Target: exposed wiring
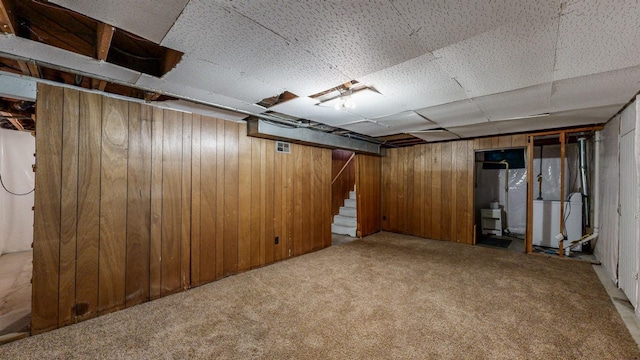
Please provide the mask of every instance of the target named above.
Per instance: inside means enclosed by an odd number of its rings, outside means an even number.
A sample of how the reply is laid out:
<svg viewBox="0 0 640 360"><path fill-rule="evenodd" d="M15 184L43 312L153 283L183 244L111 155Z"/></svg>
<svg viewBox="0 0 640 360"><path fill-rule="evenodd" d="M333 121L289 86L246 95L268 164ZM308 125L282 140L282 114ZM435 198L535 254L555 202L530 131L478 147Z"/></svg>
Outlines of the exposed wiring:
<svg viewBox="0 0 640 360"><path fill-rule="evenodd" d="M8 190L4 183L2 179L2 175L0 173L0 183L2 187L4 190L12 195L17 196L24 196L28 195L33 192L34 192L35 188L26 193L21 194L12 192L13 191Z"/></svg>

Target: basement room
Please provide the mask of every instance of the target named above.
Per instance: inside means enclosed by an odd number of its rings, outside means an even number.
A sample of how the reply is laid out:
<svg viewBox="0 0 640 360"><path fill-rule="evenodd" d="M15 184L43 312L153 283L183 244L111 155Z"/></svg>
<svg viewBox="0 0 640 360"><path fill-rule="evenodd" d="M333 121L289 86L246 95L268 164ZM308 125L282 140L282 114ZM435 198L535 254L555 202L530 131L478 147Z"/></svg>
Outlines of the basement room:
<svg viewBox="0 0 640 360"><path fill-rule="evenodd" d="M640 359L640 286L639 187L640 139L634 128L640 123L640 5L637 1L556 0L529 2L397 0L257 1L156 0L148 1L0 0L0 359L155 359L159 358L442 359L585 359Z"/></svg>

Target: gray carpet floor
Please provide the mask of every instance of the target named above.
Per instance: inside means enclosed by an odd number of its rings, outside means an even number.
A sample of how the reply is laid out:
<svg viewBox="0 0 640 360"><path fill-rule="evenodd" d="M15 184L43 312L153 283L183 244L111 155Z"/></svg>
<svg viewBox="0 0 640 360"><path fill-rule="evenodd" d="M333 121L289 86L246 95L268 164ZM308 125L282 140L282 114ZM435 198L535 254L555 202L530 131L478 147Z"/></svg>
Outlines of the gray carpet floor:
<svg viewBox="0 0 640 360"><path fill-rule="evenodd" d="M0 346L0 359L62 359L66 358L137 359L248 359L252 358L343 359L550 359L639 359L640 353L590 265L585 263L422 239L381 232L372 236L234 276L181 293L71 326Z"/></svg>

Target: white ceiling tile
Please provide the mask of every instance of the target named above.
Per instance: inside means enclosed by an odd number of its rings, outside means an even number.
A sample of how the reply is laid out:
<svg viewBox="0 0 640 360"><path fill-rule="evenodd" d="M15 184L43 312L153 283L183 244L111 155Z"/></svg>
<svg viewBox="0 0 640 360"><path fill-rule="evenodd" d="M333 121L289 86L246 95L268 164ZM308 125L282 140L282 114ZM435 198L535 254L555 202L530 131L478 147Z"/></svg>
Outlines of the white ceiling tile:
<svg viewBox="0 0 640 360"><path fill-rule="evenodd" d="M251 103L244 102L240 100L208 91L174 83L143 74L140 78L136 85L144 89L158 92L209 105L219 105L227 107L231 110L235 109L253 114L261 113L268 110L264 107Z"/></svg>
<svg viewBox="0 0 640 360"><path fill-rule="evenodd" d="M501 121L497 122L491 122L503 133L512 133L562 128L576 126L596 124L605 122L622 108L618 105L611 105L602 107L581 109L568 111L552 114L552 116L527 119Z"/></svg>
<svg viewBox="0 0 640 360"><path fill-rule="evenodd" d="M603 73L589 75L580 77L554 81L553 86L553 92L551 98L551 104L553 112L618 104L624 104L633 98L640 88L640 66L637 66Z"/></svg>
<svg viewBox="0 0 640 360"><path fill-rule="evenodd" d="M443 127L449 127L466 125L479 123L488 122L487 117L482 113L474 102L470 100L465 100L416 110L416 112Z"/></svg>
<svg viewBox="0 0 640 360"><path fill-rule="evenodd" d="M152 105L175 110L184 111L217 118L237 122L242 121L246 116L246 115L234 112L214 108L210 106L199 104L184 100L168 100L170 101L154 102Z"/></svg>
<svg viewBox="0 0 640 360"><path fill-rule="evenodd" d="M307 96L347 82L351 79L314 55L297 46L287 39L271 31L236 11L206 0L191 0L161 44L188 53L190 56L229 68L239 75L259 80L269 85L288 90L300 96Z"/></svg>
<svg viewBox="0 0 640 360"><path fill-rule="evenodd" d="M413 111L407 111L401 113L359 122L349 125L341 126L344 128L355 132L359 132L369 136L377 137L403 133L410 131L435 129L440 126L426 119Z"/></svg>
<svg viewBox="0 0 640 360"><path fill-rule="evenodd" d="M529 19L550 19L557 16L560 10L561 0L529 1L508 1L474 0L455 1L445 0L394 0L393 4L395 8L409 24L415 33L423 42L427 48L433 51L475 36L499 27L510 21L525 21Z"/></svg>
<svg viewBox="0 0 640 360"><path fill-rule="evenodd" d="M225 5L251 19L265 28L317 57L346 74L352 79L380 70L419 56L427 52L419 39L412 35L412 30L395 8L394 4L387 0L355 1L330 0L326 1L283 1L269 0L262 1L248 0L232 0Z"/></svg>
<svg viewBox="0 0 640 360"><path fill-rule="evenodd" d="M443 104L465 99L466 95L464 91L456 81L452 79L446 71L436 62L431 54L426 54L397 65L357 79L358 81L374 87L383 94L390 97L403 104L409 109L415 109Z"/></svg>
<svg viewBox="0 0 640 360"><path fill-rule="evenodd" d="M428 142L433 142L451 140L459 139L460 137L456 134L444 130L442 131L436 131L430 132L432 131L422 132L415 132L409 133L413 136L424 140Z"/></svg>
<svg viewBox="0 0 640 360"><path fill-rule="evenodd" d="M307 97L299 97L276 105L269 108L269 110L294 117L315 121L324 124L337 127L341 127L344 125L364 121L363 117L341 110L337 110L332 107L326 107L318 105L318 101Z"/></svg>
<svg viewBox="0 0 640 360"><path fill-rule="evenodd" d="M479 124L475 124L455 127L446 128L451 132L456 134L463 138L472 138L476 137L496 135L500 133L497 127L492 123L483 123Z"/></svg>
<svg viewBox="0 0 640 360"><path fill-rule="evenodd" d="M560 21L557 58L554 79L557 80L586 75L629 67L640 64L640 6L637 0L580 0L582 1L568 1L562 13Z"/></svg>
<svg viewBox="0 0 640 360"><path fill-rule="evenodd" d="M190 58L183 58L181 62L173 69L163 77L164 81L180 84L210 92L219 93L223 93L228 96L251 103L256 103L265 98L275 96L283 92L283 89L271 86L259 80L248 78L247 76L222 66L206 61Z"/></svg>
<svg viewBox="0 0 640 360"><path fill-rule="evenodd" d="M513 22L477 36L446 47L434 52L437 60L449 74L459 82L470 98L522 88L552 81L558 19L527 19L520 22Z"/></svg>
<svg viewBox="0 0 640 360"><path fill-rule="evenodd" d="M497 121L516 117L520 117L550 112L551 83L546 83L502 93L473 98L472 100L490 121Z"/></svg>
<svg viewBox="0 0 640 360"><path fill-rule="evenodd" d="M49 64L58 67L66 69L73 69L78 72L129 84L134 84L141 75L141 73L106 62L102 62L92 58L55 47L14 36L5 34L0 36L0 53L2 52L25 58L33 59L38 61L43 65Z"/></svg>
<svg viewBox="0 0 640 360"><path fill-rule="evenodd" d="M159 44L174 23L189 0L180 0L164 1L160 4L155 0L138 0L134 1L126 0L85 0L81 1L73 0L50 0L54 3L89 17L125 30Z"/></svg>

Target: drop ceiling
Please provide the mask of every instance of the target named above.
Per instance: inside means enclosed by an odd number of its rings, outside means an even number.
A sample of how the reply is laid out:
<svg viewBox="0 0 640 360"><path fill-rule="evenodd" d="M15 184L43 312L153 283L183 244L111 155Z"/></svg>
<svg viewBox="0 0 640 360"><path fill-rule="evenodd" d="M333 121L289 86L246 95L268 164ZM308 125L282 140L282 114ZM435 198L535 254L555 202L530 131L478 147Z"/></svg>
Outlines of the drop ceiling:
<svg viewBox="0 0 640 360"><path fill-rule="evenodd" d="M640 91L640 3L635 0L502 1L484 0L371 0L284 1L272 0L161 0L147 1L53 0L47 3L110 25L161 46L184 53L180 62L160 78L11 34L0 35L0 56L37 61L42 64L177 98L163 104L194 112L207 112L236 122L250 115L266 115L320 124L373 137L392 137L399 133L428 141L435 141L604 123ZM316 95L352 82L365 86L367 90L352 94L356 107L337 109ZM296 96L270 107L258 105L262 99L273 98L286 91ZM202 105L216 105L218 110L208 109Z"/></svg>

